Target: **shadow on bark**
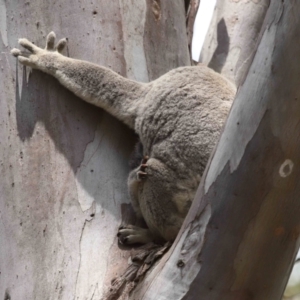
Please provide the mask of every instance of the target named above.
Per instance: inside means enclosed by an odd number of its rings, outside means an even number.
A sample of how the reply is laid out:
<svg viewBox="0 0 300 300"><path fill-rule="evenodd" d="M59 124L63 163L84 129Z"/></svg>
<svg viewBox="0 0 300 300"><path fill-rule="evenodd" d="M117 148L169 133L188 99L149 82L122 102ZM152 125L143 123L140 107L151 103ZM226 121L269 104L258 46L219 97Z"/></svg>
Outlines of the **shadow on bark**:
<svg viewBox="0 0 300 300"><path fill-rule="evenodd" d="M105 149L111 151L113 157L118 157L125 162L125 168L131 154L136 138L135 134L126 126L99 108L84 102L59 84L57 80L46 74L35 70L28 75L29 69L24 67L23 72L22 85L18 81L18 62L16 65L16 117L18 134L21 141L29 140L33 134L39 134L36 127L39 122L43 124L55 144L56 149L65 156L77 179L86 191L94 198L96 188L100 191L102 184L106 183L95 177L95 183L91 184L84 176L76 176L77 171L82 165L88 145L96 139L97 134L99 141L95 152L101 151L101 144L105 143ZM93 169L89 170L92 177L106 172L105 166L98 162L93 165ZM129 165L128 170L124 170L124 164L120 167L123 173L129 171ZM95 198L94 200L99 202L99 199ZM115 211L110 211L115 215ZM105 207L109 209L110 205Z"/></svg>
<svg viewBox="0 0 300 300"><path fill-rule="evenodd" d="M212 68L214 70L219 73L221 73L222 69L224 66L226 62L226 58L227 58L229 52L229 48L230 40L224 18L222 18L219 22L217 26L217 47L208 65L208 67Z"/></svg>

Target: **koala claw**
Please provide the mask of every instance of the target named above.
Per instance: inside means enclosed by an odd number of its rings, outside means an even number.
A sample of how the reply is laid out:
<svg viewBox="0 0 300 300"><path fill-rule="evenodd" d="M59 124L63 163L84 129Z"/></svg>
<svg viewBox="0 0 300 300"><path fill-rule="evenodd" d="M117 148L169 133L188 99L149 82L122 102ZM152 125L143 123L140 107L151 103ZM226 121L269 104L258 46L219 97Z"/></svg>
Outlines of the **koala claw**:
<svg viewBox="0 0 300 300"><path fill-rule="evenodd" d="M147 173L142 171L138 171L137 174L137 180L140 181L143 179L145 179L147 177Z"/></svg>
<svg viewBox="0 0 300 300"><path fill-rule="evenodd" d="M54 32L50 32L47 37L46 41L46 45L44 49L40 48L33 43L28 40L29 39L23 38L19 39L19 44L26 50L24 51L15 48L11 50L11 54L16 57L18 57L19 62L25 65L38 69L45 71L45 64L41 64L41 58L50 53L61 53L67 44L67 39L62 39L58 41L56 46L55 43L56 36Z"/></svg>
<svg viewBox="0 0 300 300"><path fill-rule="evenodd" d="M139 244L145 244L153 240L152 234L150 233L149 229L147 229L131 225L127 225L125 226L121 225L117 234L120 243L125 245L141 243Z"/></svg>
<svg viewBox="0 0 300 300"><path fill-rule="evenodd" d="M149 158L148 156L144 156L144 158L142 160L141 165L140 165L138 170L137 173L137 180L140 181L143 179L145 179L147 177L146 168L149 166L145 163L147 162Z"/></svg>
<svg viewBox="0 0 300 300"><path fill-rule="evenodd" d="M147 160L148 162L149 156L145 155L147 156L144 156L141 162L141 165L146 164Z"/></svg>

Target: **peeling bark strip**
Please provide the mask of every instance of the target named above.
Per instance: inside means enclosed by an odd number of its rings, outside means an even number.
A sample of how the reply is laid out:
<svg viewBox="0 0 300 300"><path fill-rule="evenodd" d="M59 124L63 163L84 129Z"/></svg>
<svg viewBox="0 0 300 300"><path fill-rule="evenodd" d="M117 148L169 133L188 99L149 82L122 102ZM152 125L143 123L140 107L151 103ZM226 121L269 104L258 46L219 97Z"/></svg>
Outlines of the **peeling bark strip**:
<svg viewBox="0 0 300 300"><path fill-rule="evenodd" d="M254 0L256 1L242 0L235 1L229 0L218 0L216 6L212 20L201 52L200 61L220 73L239 86L245 75L252 60L263 21L270 2L270 0Z"/></svg>
<svg viewBox="0 0 300 300"><path fill-rule="evenodd" d="M161 7L160 0L152 0L152 5L151 9L156 21L159 21L161 17Z"/></svg>
<svg viewBox="0 0 300 300"><path fill-rule="evenodd" d="M300 2L272 0L266 18L261 41L244 83L237 96L219 142L204 175L195 200L180 234L167 257L166 256L140 289L135 292L131 299L164 300L170 299L249 300L280 300L286 284L300 243L300 201L300 94L299 90L300 64L299 54L300 50ZM185 264L179 266L178 261Z"/></svg>
<svg viewBox="0 0 300 300"><path fill-rule="evenodd" d="M200 3L200 0L187 0L185 1L186 17L186 24L187 28L188 44L190 53L191 61L192 59L192 52L191 54L192 49L192 45L193 35L194 25L196 17Z"/></svg>
<svg viewBox="0 0 300 300"><path fill-rule="evenodd" d="M117 278L113 279L110 286L101 300L114 300L127 299L130 295L139 282L141 282L148 271L150 271L156 263L165 253L170 247L171 243L169 242L162 246L156 245L158 244L149 243L134 250L132 252L129 265L123 274L119 274Z"/></svg>

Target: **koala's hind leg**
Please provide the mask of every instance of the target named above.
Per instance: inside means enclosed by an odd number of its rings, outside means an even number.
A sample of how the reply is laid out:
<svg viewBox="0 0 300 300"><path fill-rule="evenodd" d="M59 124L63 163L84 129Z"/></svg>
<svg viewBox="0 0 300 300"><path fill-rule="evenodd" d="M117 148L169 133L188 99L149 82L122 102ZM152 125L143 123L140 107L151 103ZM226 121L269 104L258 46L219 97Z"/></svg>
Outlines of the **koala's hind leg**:
<svg viewBox="0 0 300 300"><path fill-rule="evenodd" d="M185 215L181 213L176 202L176 186L174 178L174 171L170 170L165 164L158 160L153 158L144 157L140 166L131 172L129 176L128 183L129 191L133 207L138 217L144 219L149 229L149 230L137 227L128 227L120 229L118 234L119 238L122 243L144 243L152 241L160 242L164 240L170 241L174 240L179 230Z"/></svg>
<svg viewBox="0 0 300 300"><path fill-rule="evenodd" d="M135 212L138 219L142 219L143 217L140 207L139 202L139 194L142 186L141 183L141 178L139 178L139 173L140 173L144 174L140 176L145 176L146 174L145 172L140 170L146 168L141 166L145 163L145 156L142 160L141 165L130 172L128 179L128 188L129 194L133 208Z"/></svg>
<svg viewBox="0 0 300 300"><path fill-rule="evenodd" d="M139 243L144 244L152 241L153 239L151 232L148 229L137 226L131 225L121 225L119 228L117 236L118 236L120 243L125 244L132 244ZM136 214L137 220L138 225L145 223L142 214L139 204L139 191L141 187L141 181L137 179L137 174L139 171L141 166L140 166L131 171L128 178L128 188L132 206ZM141 165L146 159L143 158Z"/></svg>
<svg viewBox="0 0 300 300"><path fill-rule="evenodd" d="M143 164L142 164L139 172L142 172L141 187L138 195L139 205L144 219L154 237L155 241L159 240L172 241L175 239L180 228L185 215L183 216L180 211L176 198L178 190L177 183L178 174L157 158L150 158ZM137 177L140 181L140 175L138 172ZM184 197L183 201L189 200Z"/></svg>
<svg viewBox="0 0 300 300"><path fill-rule="evenodd" d="M123 244L137 244L135 243L145 244L153 241L153 236L149 229L143 228L137 226L131 225L121 225L118 232L117 237L118 235L119 241Z"/></svg>
<svg viewBox="0 0 300 300"><path fill-rule="evenodd" d="M146 175L145 168L146 170L146 163L149 157L144 156L141 161L140 165L136 168L130 172L128 179L128 188L131 201L134 210L136 214L137 219L137 223L145 223L142 212L140 208L139 201L139 196L142 186L142 180ZM117 237L118 235L119 241L123 244L133 244L138 243L145 244L149 242L153 241L153 236L149 229L143 228L138 226L130 225L121 225L118 232Z"/></svg>

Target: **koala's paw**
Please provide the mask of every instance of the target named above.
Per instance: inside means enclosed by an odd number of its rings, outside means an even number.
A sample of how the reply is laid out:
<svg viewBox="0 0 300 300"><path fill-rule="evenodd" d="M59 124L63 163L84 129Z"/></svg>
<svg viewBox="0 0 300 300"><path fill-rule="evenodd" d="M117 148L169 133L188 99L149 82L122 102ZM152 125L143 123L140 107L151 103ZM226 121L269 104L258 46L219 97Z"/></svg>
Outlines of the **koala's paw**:
<svg viewBox="0 0 300 300"><path fill-rule="evenodd" d="M126 245L139 243L140 244L145 244L150 242L153 241L153 237L149 229L147 229L131 225L121 225L119 228L117 236L119 238L119 242Z"/></svg>
<svg viewBox="0 0 300 300"><path fill-rule="evenodd" d="M141 181L147 177L146 168L148 167L147 162L149 158L148 156L144 156L144 157L137 171L137 180L140 181Z"/></svg>
<svg viewBox="0 0 300 300"><path fill-rule="evenodd" d="M37 68L39 67L39 58L44 55L48 52L57 53L61 53L65 47L67 43L67 39L62 39L58 42L56 46L55 47L55 42L56 36L54 32L50 32L47 37L45 49L38 47L25 38L23 38L19 39L19 43L22 47L26 49L28 51L22 51L18 49L15 48L11 50L11 54L16 57L18 58L19 62L25 65Z"/></svg>

